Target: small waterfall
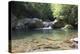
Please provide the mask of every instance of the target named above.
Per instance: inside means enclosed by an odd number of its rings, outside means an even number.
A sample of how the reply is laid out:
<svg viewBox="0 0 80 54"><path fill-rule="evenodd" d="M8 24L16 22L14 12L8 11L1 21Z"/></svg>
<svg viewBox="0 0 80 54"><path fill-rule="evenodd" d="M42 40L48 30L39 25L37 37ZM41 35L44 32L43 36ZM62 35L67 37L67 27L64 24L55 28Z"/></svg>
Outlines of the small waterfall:
<svg viewBox="0 0 80 54"><path fill-rule="evenodd" d="M47 27L43 27L42 29L44 33L47 33L51 32L52 28L53 27L49 26Z"/></svg>
<svg viewBox="0 0 80 54"><path fill-rule="evenodd" d="M47 33L51 32L52 29L51 24L50 22L43 22L44 27L39 29L43 29L41 30L45 33Z"/></svg>

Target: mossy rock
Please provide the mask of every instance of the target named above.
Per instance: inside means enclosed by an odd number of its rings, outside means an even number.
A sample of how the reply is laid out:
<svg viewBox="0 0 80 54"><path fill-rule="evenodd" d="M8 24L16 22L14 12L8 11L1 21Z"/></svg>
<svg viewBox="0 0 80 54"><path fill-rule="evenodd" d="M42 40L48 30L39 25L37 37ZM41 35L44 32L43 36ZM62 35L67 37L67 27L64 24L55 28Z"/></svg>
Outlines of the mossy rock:
<svg viewBox="0 0 80 54"><path fill-rule="evenodd" d="M64 21L59 21L57 22L53 25L51 26L54 28L60 28L65 26L65 25Z"/></svg>
<svg viewBox="0 0 80 54"><path fill-rule="evenodd" d="M73 29L73 26L72 25L66 24L65 26L60 29L64 29L63 30Z"/></svg>

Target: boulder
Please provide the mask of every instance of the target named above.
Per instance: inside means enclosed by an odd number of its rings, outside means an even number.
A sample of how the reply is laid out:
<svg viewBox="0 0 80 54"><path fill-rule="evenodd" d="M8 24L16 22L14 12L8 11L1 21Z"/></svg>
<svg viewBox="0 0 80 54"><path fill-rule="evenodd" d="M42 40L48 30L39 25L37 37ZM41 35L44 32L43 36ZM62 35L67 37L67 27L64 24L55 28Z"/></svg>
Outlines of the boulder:
<svg viewBox="0 0 80 54"><path fill-rule="evenodd" d="M16 29L21 29L22 30L23 29L24 30L37 28L41 28L43 26L42 22L43 21L37 18L26 18L18 20L16 25Z"/></svg>
<svg viewBox="0 0 80 54"><path fill-rule="evenodd" d="M71 29L73 28L73 26L69 24L66 24L65 26L61 28L62 30Z"/></svg>
<svg viewBox="0 0 80 54"><path fill-rule="evenodd" d="M38 28L42 28L43 26L42 20L37 18L33 18L28 24L30 29Z"/></svg>
<svg viewBox="0 0 80 54"><path fill-rule="evenodd" d="M70 40L72 43L71 47L74 48L78 48L78 38L72 38L74 39L70 39Z"/></svg>
<svg viewBox="0 0 80 54"><path fill-rule="evenodd" d="M78 38L74 38L69 40L72 42L74 42L78 43Z"/></svg>
<svg viewBox="0 0 80 54"><path fill-rule="evenodd" d="M52 27L55 28L59 28L64 27L65 24L64 21L58 20L53 24L52 23Z"/></svg>

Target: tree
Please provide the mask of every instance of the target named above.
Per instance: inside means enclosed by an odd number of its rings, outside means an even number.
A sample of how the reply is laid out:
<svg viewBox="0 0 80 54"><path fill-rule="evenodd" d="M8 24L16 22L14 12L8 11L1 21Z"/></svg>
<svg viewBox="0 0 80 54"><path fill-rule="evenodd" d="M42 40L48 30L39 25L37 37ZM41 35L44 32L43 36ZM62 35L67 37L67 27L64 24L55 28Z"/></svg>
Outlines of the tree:
<svg viewBox="0 0 80 54"><path fill-rule="evenodd" d="M66 24L70 24L74 26L78 19L78 6L77 5L73 5L63 4L51 4L51 8L53 12L53 15L59 19L63 19Z"/></svg>
<svg viewBox="0 0 80 54"><path fill-rule="evenodd" d="M46 3L41 3L27 2L21 2L13 1L9 4L11 4L11 9L12 13L20 19L21 18L39 18L43 20L53 20L53 17L51 9L50 4Z"/></svg>

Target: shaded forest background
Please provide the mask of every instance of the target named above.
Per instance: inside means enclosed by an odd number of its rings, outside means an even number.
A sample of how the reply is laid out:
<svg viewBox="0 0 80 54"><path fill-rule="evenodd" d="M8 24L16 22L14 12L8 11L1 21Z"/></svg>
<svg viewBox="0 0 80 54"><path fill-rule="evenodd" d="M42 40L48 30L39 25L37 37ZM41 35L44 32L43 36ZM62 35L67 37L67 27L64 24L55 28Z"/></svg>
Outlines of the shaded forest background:
<svg viewBox="0 0 80 54"><path fill-rule="evenodd" d="M55 19L59 20L59 23L57 24L58 28L60 24L61 26L59 27L62 27L63 24L65 26L67 24L71 25L72 27L77 28L78 26L78 6L76 5L62 4L58 4L44 3L39 3L29 2L25 2L11 1L10 3L9 1L9 6L10 10L11 14L10 12L11 18L11 26L14 27L15 27L17 23L19 20L29 18L30 19L37 18L42 20L43 21L54 21Z"/></svg>

